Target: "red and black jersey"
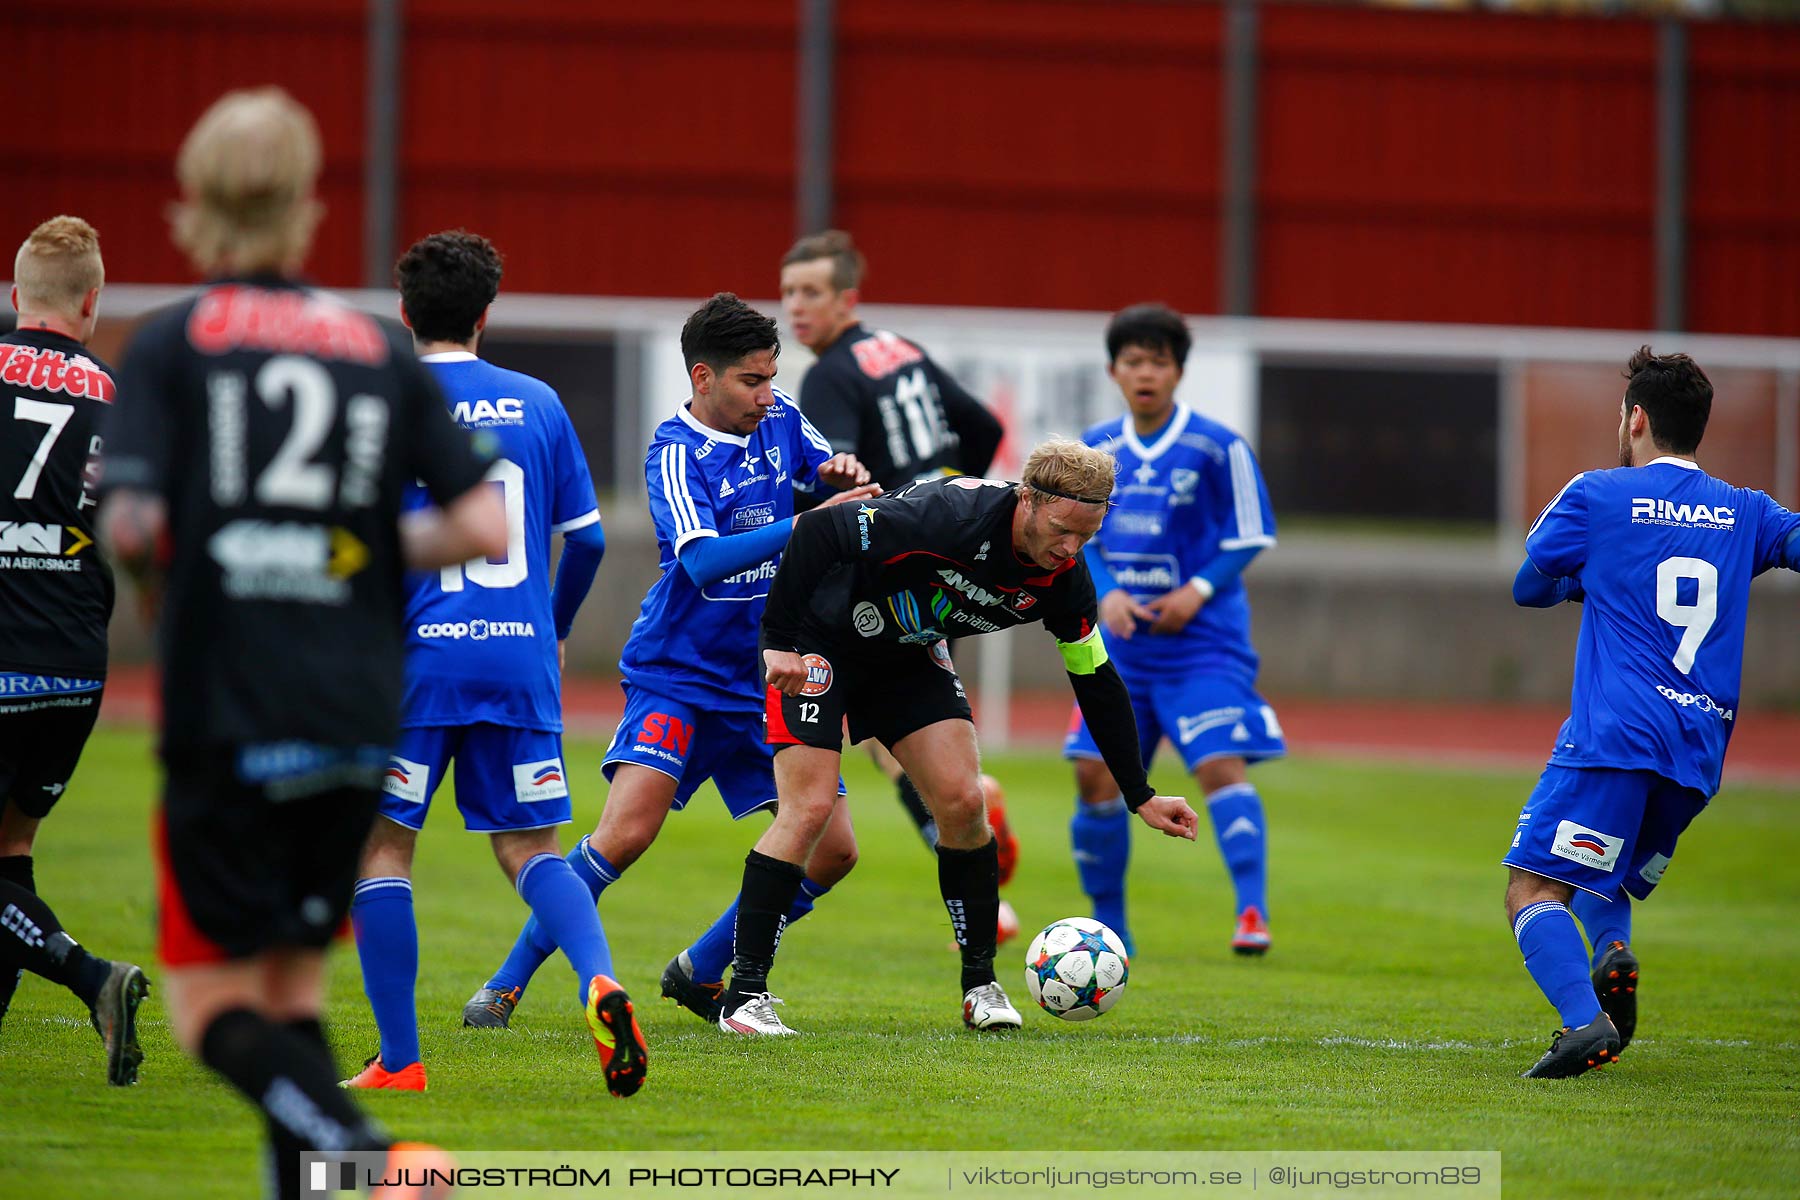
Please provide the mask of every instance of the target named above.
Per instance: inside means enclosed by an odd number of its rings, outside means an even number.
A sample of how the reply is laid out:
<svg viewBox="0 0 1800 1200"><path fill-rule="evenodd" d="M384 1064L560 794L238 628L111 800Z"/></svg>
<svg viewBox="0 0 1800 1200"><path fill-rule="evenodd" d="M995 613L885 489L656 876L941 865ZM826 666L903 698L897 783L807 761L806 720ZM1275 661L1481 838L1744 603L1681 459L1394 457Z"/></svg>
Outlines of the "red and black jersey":
<svg viewBox="0 0 1800 1200"><path fill-rule="evenodd" d="M268 277L217 283L145 322L129 345L121 372L122 397L107 431L102 488L151 492L167 501L171 549L160 629L165 753L178 746L303 741L328 746L382 746L397 735L403 668L403 565L398 525L403 485L416 478L441 505L479 484L489 463L457 425L404 331L303 286Z"/></svg>
<svg viewBox="0 0 1800 1200"><path fill-rule="evenodd" d="M801 411L837 452L853 452L884 490L896 490L917 479L954 472L978 477L987 471L1004 433L998 420L918 346L895 334L854 324L825 349L804 378L800 398Z"/></svg>
<svg viewBox="0 0 1800 1200"><path fill-rule="evenodd" d="M1012 483L968 477L921 481L894 495L817 510L800 516L772 583L763 618L762 647L797 651L827 643L837 655L854 655L861 645L869 658L893 654L895 643L935 647L947 637L982 634L1029 623L1042 623L1065 649L1071 685L1089 729L1132 811L1152 796L1142 762L1130 697L1098 638L1096 596L1085 561L1080 555L1052 572L1017 556L1011 535L1018 494ZM853 732L874 727L854 706L869 700L853 697L847 710Z"/></svg>
<svg viewBox="0 0 1800 1200"><path fill-rule="evenodd" d="M101 679L107 667L107 628L114 603L114 584L110 568L94 543L97 462L103 418L116 395L113 371L73 338L45 330L22 330L0 337L0 613L0 669Z"/></svg>
<svg viewBox="0 0 1800 1200"><path fill-rule="evenodd" d="M763 620L765 642L777 646L803 629L849 639L922 644L1040 622L1061 642L1080 642L1096 622L1096 596L1084 562L1079 556L1053 572L1021 559L1013 549L1012 524L1017 502L1015 484L962 476L919 482L896 494L807 513L797 523L770 592Z"/></svg>

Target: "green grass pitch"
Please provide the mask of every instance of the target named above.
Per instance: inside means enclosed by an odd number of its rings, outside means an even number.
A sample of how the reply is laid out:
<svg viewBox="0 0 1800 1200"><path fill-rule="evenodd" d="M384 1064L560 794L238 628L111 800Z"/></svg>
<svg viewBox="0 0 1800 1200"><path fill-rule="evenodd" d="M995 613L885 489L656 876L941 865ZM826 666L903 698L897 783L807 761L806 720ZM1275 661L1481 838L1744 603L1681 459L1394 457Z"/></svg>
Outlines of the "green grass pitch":
<svg viewBox="0 0 1800 1200"><path fill-rule="evenodd" d="M574 979L559 956L539 977L507 1034L459 1030L459 1006L505 951L525 914L480 837L463 833L446 796L422 841L416 883L423 961L418 997L431 1092L367 1098L394 1132L466 1150L891 1149L1502 1150L1508 1196L1788 1196L1800 1178L1800 817L1796 792L1730 787L1690 832L1659 896L1640 910L1636 942L1646 973L1639 1037L1616 1068L1567 1083L1516 1079L1544 1048L1555 1017L1529 982L1501 911L1502 853L1531 776L1294 761L1257 769L1270 820L1274 951L1261 962L1231 956L1228 882L1208 833L1194 846L1135 830L1132 897L1139 952L1119 1007L1099 1022L1066 1026L1031 1008L1017 1036L979 1037L961 1030L955 964L931 860L862 755L845 759L863 851L856 873L787 936L773 985L801 1038L770 1043L726 1038L656 996L661 966L729 900L760 817L734 827L706 791L601 906L622 981L635 993L652 1056L648 1085L630 1102L607 1097L576 1006ZM86 1015L67 993L28 975L0 1036L0 1197L192 1197L252 1195L259 1127L245 1103L174 1049L157 995L142 1012L146 1062L136 1089L110 1090ZM148 820L155 779L146 731L109 729L95 735L69 795L40 835L37 879L67 927L97 952L153 964ZM1025 1008L1019 964L1029 934L1052 919L1086 912L1066 849L1071 787L1065 764L1040 753L993 760L1024 848L1019 878L1008 890L1026 934L1002 950L1002 981ZM328 1019L346 1074L377 1045L352 949L336 953ZM599 743L568 746L579 834L600 809ZM1191 791L1165 760L1155 777L1164 790Z"/></svg>

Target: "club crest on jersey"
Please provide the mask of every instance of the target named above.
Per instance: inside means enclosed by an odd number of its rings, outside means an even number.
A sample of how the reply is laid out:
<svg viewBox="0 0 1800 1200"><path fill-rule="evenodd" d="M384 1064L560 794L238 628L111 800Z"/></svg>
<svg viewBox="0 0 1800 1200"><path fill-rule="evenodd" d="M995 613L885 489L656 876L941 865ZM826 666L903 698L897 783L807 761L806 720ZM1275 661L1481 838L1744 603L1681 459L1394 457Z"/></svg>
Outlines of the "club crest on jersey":
<svg viewBox="0 0 1800 1200"><path fill-rule="evenodd" d="M1197 486L1199 479L1198 471L1186 468L1176 468L1171 470L1171 485L1179 497L1191 497Z"/></svg>
<svg viewBox="0 0 1800 1200"><path fill-rule="evenodd" d="M528 763L516 764L512 767L516 799L522 803L539 802L569 796L560 757Z"/></svg>
<svg viewBox="0 0 1800 1200"><path fill-rule="evenodd" d="M1735 527L1735 511L1724 505L1711 506L1704 504L1676 504L1664 498L1633 498L1631 517L1633 524L1643 524L1727 530Z"/></svg>
<svg viewBox="0 0 1800 1200"><path fill-rule="evenodd" d="M826 658L817 654L807 654L801 659L806 672L806 679L799 694L808 697L823 695L831 689L834 675L832 666Z"/></svg>
<svg viewBox="0 0 1800 1200"><path fill-rule="evenodd" d="M779 448L771 446L765 452L771 466L777 470L781 469L781 456Z"/></svg>
<svg viewBox="0 0 1800 1200"><path fill-rule="evenodd" d="M396 755L390 757L383 774L382 786L385 793L408 803L425 804L428 794L429 768L424 764L405 759Z"/></svg>
<svg viewBox="0 0 1800 1200"><path fill-rule="evenodd" d="M1611 873L1617 865L1624 839L1594 831L1590 827L1566 820L1559 823L1551 849L1552 854L1597 869Z"/></svg>

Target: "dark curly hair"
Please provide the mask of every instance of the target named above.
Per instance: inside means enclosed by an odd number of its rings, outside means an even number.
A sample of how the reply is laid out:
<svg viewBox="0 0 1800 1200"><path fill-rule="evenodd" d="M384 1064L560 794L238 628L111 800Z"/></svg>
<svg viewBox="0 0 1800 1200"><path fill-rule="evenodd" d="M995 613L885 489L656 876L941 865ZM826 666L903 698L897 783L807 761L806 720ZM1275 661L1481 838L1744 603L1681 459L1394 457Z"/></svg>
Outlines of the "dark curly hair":
<svg viewBox="0 0 1800 1200"><path fill-rule="evenodd" d="M496 297L502 275L502 258L496 248L484 237L460 229L432 234L413 244L396 262L395 281L401 296L403 309L416 337L422 341L466 342L474 336L477 322Z"/></svg>
<svg viewBox="0 0 1800 1200"><path fill-rule="evenodd" d="M747 304L731 292L722 292L714 295L687 319L681 334L681 346L687 368L691 372L696 363L704 362L716 372L722 373L752 354L771 350L779 356L780 342L775 322Z"/></svg>
<svg viewBox="0 0 1800 1200"><path fill-rule="evenodd" d="M1648 417L1653 444L1673 454L1692 454L1699 446L1709 420L1713 389L1707 376L1692 358L1684 354L1655 355L1647 344L1631 356L1623 374L1629 380L1625 396L1625 405L1642 407Z"/></svg>

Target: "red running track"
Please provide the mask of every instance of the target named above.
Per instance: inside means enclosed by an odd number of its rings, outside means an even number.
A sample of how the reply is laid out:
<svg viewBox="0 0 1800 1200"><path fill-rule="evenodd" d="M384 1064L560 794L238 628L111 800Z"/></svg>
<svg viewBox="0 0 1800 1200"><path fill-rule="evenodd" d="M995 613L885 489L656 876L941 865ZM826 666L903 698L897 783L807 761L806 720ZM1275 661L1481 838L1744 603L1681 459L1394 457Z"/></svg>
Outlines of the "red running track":
<svg viewBox="0 0 1800 1200"><path fill-rule="evenodd" d="M1473 767L1528 769L1543 765L1567 708L1538 705L1522 706L1297 700L1272 700L1296 756L1364 759ZM1756 782L1800 786L1800 715L1784 713L1744 713L1734 733L1726 767L1726 782ZM589 736L610 736L623 710L623 696L616 681L586 677L565 680L564 701L569 730ZM1036 692L1016 695L1012 711L1012 734L1017 745L1041 748L1059 746L1072 705L1066 694ZM101 717L109 721L144 722L153 719L155 704L153 673L142 667L115 671L109 679Z"/></svg>

